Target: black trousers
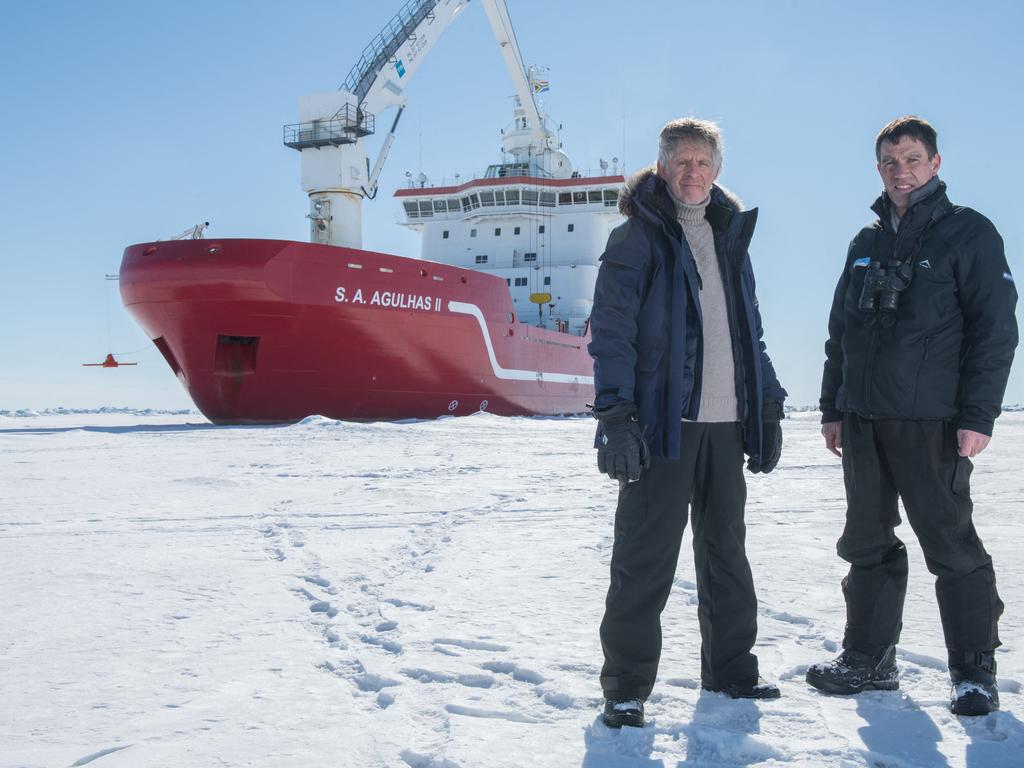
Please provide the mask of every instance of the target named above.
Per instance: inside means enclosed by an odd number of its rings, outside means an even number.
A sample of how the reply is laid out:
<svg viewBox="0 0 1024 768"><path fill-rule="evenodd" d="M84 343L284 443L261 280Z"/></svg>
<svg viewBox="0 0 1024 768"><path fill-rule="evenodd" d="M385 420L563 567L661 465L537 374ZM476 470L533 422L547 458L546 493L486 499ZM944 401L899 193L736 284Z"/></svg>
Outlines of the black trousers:
<svg viewBox="0 0 1024 768"><path fill-rule="evenodd" d="M738 423L682 423L682 459L675 460L653 457L650 469L620 491L615 520L615 534L611 564L611 581L600 631L605 660L600 681L606 697L647 699L656 679L662 646L661 615L671 590L689 508L692 516L701 645L701 677L704 687L715 687L757 676L757 658L750 652L755 642L757 602L745 549L744 507L746 499L741 431Z"/></svg>
<svg viewBox="0 0 1024 768"><path fill-rule="evenodd" d="M837 545L838 554L852 565L843 583L848 615L843 647L876 655L899 640L908 573L907 553L893 529L901 523L896 498L902 498L907 517L920 543L928 569L936 578L935 587L947 648L952 653L992 650L999 645L997 624L1004 607L998 596L992 562L973 526L969 481L973 466L969 459L958 456L955 428L949 421L871 420L847 413L843 422L843 464L848 506L845 530Z"/></svg>

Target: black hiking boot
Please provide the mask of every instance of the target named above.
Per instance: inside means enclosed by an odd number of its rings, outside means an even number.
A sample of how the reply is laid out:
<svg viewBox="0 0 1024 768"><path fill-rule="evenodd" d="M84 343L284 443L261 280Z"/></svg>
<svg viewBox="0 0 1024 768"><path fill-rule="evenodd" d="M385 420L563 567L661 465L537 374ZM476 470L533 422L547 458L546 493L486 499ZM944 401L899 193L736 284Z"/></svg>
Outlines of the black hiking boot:
<svg viewBox="0 0 1024 768"><path fill-rule="evenodd" d="M879 656L872 656L847 648L840 656L830 662L811 665L806 674L806 680L809 685L827 693L845 695L854 694L868 690L897 690L899 686L899 676L895 661L895 646L890 646Z"/></svg>
<svg viewBox="0 0 1024 768"><path fill-rule="evenodd" d="M999 700L996 679L996 663L993 650L983 652L949 653L949 665L952 684L950 707L952 714L966 716L983 716L999 710Z"/></svg>
<svg viewBox="0 0 1024 768"><path fill-rule="evenodd" d="M761 676L718 686L701 686L704 690L723 693L734 699L776 699L781 697L781 691L775 684L765 681Z"/></svg>
<svg viewBox="0 0 1024 768"><path fill-rule="evenodd" d="M618 729L624 726L639 728L644 727L644 707L643 702L637 699L618 699L606 698L602 717L604 722L608 727Z"/></svg>

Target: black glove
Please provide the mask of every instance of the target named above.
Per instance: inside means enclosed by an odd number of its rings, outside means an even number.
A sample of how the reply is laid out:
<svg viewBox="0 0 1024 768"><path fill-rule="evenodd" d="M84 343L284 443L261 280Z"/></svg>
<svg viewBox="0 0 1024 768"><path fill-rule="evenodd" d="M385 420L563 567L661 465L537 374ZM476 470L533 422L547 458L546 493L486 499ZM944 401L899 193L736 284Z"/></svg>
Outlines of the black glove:
<svg viewBox="0 0 1024 768"><path fill-rule="evenodd" d="M594 415L599 421L597 440L597 460L599 470L624 485L628 482L639 480L641 469L650 468L650 455L638 422L636 405L629 403L623 403L600 410L595 409Z"/></svg>
<svg viewBox="0 0 1024 768"><path fill-rule="evenodd" d="M748 460L747 467L751 473L769 473L776 467L781 454L783 439L780 421L784 417L782 405L779 401L770 400L765 402L763 410L763 444L761 461L757 462L752 458Z"/></svg>

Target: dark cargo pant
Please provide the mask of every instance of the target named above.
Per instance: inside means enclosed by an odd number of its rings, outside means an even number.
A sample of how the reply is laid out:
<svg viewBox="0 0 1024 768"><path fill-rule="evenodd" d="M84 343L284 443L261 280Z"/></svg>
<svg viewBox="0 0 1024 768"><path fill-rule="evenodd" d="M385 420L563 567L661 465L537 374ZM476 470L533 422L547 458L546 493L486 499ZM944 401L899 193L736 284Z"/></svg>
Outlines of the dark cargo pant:
<svg viewBox="0 0 1024 768"><path fill-rule="evenodd" d="M600 633L605 660L600 681L606 697L647 699L657 676L662 644L660 616L666 604L674 577L689 505L691 509L701 638L702 685L713 688L757 676L757 658L750 652L755 642L757 602L745 549L743 454L741 429L737 423L682 423L681 460L653 457L651 467L636 481L620 491L616 512L610 586Z"/></svg>
<svg viewBox="0 0 1024 768"><path fill-rule="evenodd" d="M928 569L936 578L935 588L947 647L951 655L993 649L999 645L997 624L1004 607L997 593L992 562L973 526L969 482L973 466L969 459L958 456L955 428L949 421L871 420L847 413L843 422L843 466L848 505L845 530L837 546L838 554L852 565L843 583L848 615L843 647L875 655L899 640L908 573L907 552L893 530L900 522L896 497L902 498L909 522L920 543Z"/></svg>

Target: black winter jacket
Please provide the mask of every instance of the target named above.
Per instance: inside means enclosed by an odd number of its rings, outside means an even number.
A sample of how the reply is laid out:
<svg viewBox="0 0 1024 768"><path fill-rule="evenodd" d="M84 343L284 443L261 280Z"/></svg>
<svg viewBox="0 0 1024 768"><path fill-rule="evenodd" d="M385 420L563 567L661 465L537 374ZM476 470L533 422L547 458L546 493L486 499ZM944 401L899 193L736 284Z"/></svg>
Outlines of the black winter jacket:
<svg viewBox="0 0 1024 768"><path fill-rule="evenodd" d="M700 399L703 356L699 274L664 181L650 167L631 178L620 200L620 211L630 218L611 232L596 282L591 320L592 340L588 348L593 359L597 409L625 402L634 402L652 455L680 458L681 419L696 419ZM752 270L747 250L756 220L757 210L743 211L738 200L715 185L705 214L713 232L727 302L736 376L736 387L744 429L744 450L758 463L762 458L764 400L784 401L785 395L764 346Z"/></svg>
<svg viewBox="0 0 1024 768"><path fill-rule="evenodd" d="M897 232L892 231L889 198L884 193L871 208L880 218L857 233L850 245L844 270L835 292L830 318L820 405L823 422L839 421L845 411L869 418L954 420L958 427L990 435L999 412L1018 337L1015 313L1017 293L1005 258L1002 239L990 221L972 209L951 204L940 181L937 190L908 209ZM913 270L910 286L900 292L893 324L877 322L881 314L860 311L859 303L870 261L902 261L910 258Z"/></svg>

